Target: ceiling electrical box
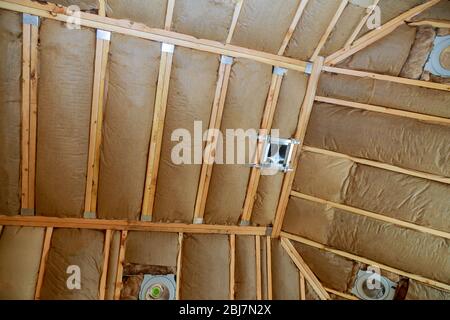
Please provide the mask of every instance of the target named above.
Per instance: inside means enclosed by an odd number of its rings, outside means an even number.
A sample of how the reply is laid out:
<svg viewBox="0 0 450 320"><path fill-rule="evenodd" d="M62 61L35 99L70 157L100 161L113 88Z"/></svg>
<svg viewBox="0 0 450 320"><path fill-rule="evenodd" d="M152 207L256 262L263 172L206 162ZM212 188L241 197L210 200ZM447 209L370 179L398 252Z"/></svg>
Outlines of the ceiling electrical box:
<svg viewBox="0 0 450 320"><path fill-rule="evenodd" d="M364 270L359 270L354 286L351 291L353 294L363 300L394 300L397 284L389 279L378 274L373 272Z"/></svg>
<svg viewBox="0 0 450 320"><path fill-rule="evenodd" d="M144 277L143 281L141 285L139 296L139 300L176 300L176 282L174 274L162 275L148 275L147 273Z"/></svg>

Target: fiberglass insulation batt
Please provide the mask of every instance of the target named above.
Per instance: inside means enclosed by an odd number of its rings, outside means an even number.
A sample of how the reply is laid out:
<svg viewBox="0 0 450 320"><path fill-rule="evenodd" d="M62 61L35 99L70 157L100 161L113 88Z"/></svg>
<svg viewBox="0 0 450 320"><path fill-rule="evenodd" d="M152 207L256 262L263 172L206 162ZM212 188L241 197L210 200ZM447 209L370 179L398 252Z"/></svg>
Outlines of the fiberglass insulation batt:
<svg viewBox="0 0 450 320"><path fill-rule="evenodd" d="M277 54L280 48L298 7L300 0L285 0L281 1L265 0L244 0L231 43L239 46L261 51Z"/></svg>
<svg viewBox="0 0 450 320"><path fill-rule="evenodd" d="M230 255L229 237L226 235L217 235L207 234L203 235L197 234L186 234L183 241L182 256L180 299L185 300L227 300L229 297L229 277Z"/></svg>
<svg viewBox="0 0 450 320"><path fill-rule="evenodd" d="M99 172L98 213L99 218L108 218L136 220L140 217L143 196L155 99L161 48L160 43L113 33L107 70L108 76L107 94L102 129L102 137Z"/></svg>
<svg viewBox="0 0 450 320"><path fill-rule="evenodd" d="M95 29L68 29L62 22L43 19L40 29L40 77L38 83L37 146L36 167L36 209L38 215L81 217L84 210L84 204L87 168L88 147L94 68L95 40Z"/></svg>
<svg viewBox="0 0 450 320"><path fill-rule="evenodd" d="M272 239L272 275L273 297L274 300L300 300L300 290L299 286L300 282L299 271L298 269L283 247L282 247L279 239Z"/></svg>
<svg viewBox="0 0 450 320"><path fill-rule="evenodd" d="M176 0L174 8L172 26L171 30L181 33L191 35L197 38L224 42L227 38L233 15L235 6L235 0Z"/></svg>
<svg viewBox="0 0 450 320"><path fill-rule="evenodd" d="M6 226L0 227L0 299L6 299L33 300L35 295L35 289L37 281L45 232L45 228Z"/></svg>
<svg viewBox="0 0 450 320"><path fill-rule="evenodd" d="M300 111L307 87L308 76L302 73L291 70L289 70L283 78L278 101L276 107L272 127L273 130L279 130L279 138L290 138L294 136L296 129ZM284 174L280 172L275 175L261 175L251 218L253 224L260 225L270 225L273 221L278 203L284 177Z"/></svg>
<svg viewBox="0 0 450 320"><path fill-rule="evenodd" d="M102 272L103 258L103 249L105 236L103 231L80 229L55 229L52 234L52 238L44 275L44 279L40 298L43 300L93 300L98 299L100 278ZM75 273L67 271L70 266L78 266L80 271L80 289L74 290L69 289L66 282L74 283L68 278Z"/></svg>
<svg viewBox="0 0 450 320"><path fill-rule="evenodd" d="M219 56L213 54L196 51L185 48L177 47L174 53L164 128L163 138L157 183L153 217L153 221L180 221L188 223L192 222L200 175L201 171L203 138L203 132L208 129L215 92L219 65ZM190 134L191 140L184 137L172 137L177 129ZM174 163L172 156L181 157L189 162L181 164ZM200 132L194 132L194 121L198 121L202 128ZM178 150L176 145L183 146L186 152ZM200 151L196 157L193 156L196 149Z"/></svg>
<svg viewBox="0 0 450 320"><path fill-rule="evenodd" d="M20 208L20 195L21 191L20 182L21 138L21 82L22 58L22 15L8 11L0 10L0 51L1 55L0 64L0 168L0 215L12 215L19 214Z"/></svg>
<svg viewBox="0 0 450 320"><path fill-rule="evenodd" d="M238 300L256 300L256 271L255 236L236 236L236 248L235 277L235 298Z"/></svg>
<svg viewBox="0 0 450 320"><path fill-rule="evenodd" d="M235 59L232 69L223 114L221 129L224 141L223 146L223 159L225 163L228 158L232 158L230 154L226 155L227 145L226 140L234 140L234 158L231 164L214 164L205 211L205 222L209 224L237 224L245 199L251 168L245 164L236 164L238 159L236 150L238 145L238 140L235 136L226 134L226 129L259 130L271 79L272 67L267 65L244 59ZM247 144L245 159L248 163L254 160L247 156L249 147Z"/></svg>
<svg viewBox="0 0 450 320"><path fill-rule="evenodd" d="M167 0L107 0L106 13L107 17L118 19L125 19L144 24L149 27L154 28L164 28L167 5Z"/></svg>

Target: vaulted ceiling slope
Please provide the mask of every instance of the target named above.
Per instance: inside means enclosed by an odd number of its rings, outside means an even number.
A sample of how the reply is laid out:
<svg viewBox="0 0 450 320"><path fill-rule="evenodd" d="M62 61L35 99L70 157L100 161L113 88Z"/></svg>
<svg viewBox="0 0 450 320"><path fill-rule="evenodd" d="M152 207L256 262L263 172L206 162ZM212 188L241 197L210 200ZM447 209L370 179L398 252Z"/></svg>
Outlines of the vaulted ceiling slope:
<svg viewBox="0 0 450 320"><path fill-rule="evenodd" d="M383 275L399 283L398 299L450 299L450 82L425 68L436 38L450 35L450 1L444 0L158 0L54 1L50 4L26 0L1 0L0 7L0 205L0 285L13 288L16 281L22 284L1 298L84 299L135 298L144 270L178 274L178 299L303 299L354 298L350 293L358 272L373 264L380 267ZM201 132L208 129L280 130L281 137L300 140L293 154L293 172L266 175L247 165L214 164L201 160L196 164L174 164L170 156L178 142L170 138L180 127L195 135L194 121L202 121ZM66 290L63 279L50 276L65 270L67 263L84 265L88 285L75 294ZM372 4L379 5L382 27L370 30L366 23L373 13ZM73 21L68 5L79 5L78 28L70 28L64 23ZM22 12L40 17L39 26L23 22ZM20 280L8 275L21 263ZM111 32L110 39L96 35L96 29ZM204 157L212 161L220 155L210 151ZM450 65L447 54L441 55L442 65Z"/></svg>

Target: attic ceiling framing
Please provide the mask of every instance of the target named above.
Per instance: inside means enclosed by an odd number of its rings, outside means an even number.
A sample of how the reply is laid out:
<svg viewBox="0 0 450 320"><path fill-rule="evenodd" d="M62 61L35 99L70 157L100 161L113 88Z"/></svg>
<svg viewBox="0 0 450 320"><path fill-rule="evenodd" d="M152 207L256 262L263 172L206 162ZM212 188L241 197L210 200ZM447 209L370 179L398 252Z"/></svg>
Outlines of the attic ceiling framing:
<svg viewBox="0 0 450 320"><path fill-rule="evenodd" d="M322 298L329 298L328 292L333 290L322 287L314 275L310 275L301 262L288 239L299 242L355 260L379 265L389 271L449 291L449 285L374 262L368 259L330 248L324 245L282 231L283 220L289 197L299 197L336 207L340 204L298 193L291 188L301 152L308 151L332 155L392 171L450 184L450 178L412 170L307 146L303 142L314 101L324 102L424 121L449 124L450 120L446 118L319 96L316 91L320 75L324 72L342 74L358 77L369 78L446 91L450 91L449 85L339 68L332 66L382 38L416 15L436 4L440 0L431 0L410 10L357 40L356 36L370 13L361 21L344 48L324 59L320 56L320 52L349 1L343 0L313 55L313 66L305 98L302 106L295 138L301 141L294 153L294 171L285 176L271 236L266 236L271 229L247 226L251 218L260 172L254 168L251 173L240 226L202 225L209 182L213 168L214 154L209 154L210 163L202 163L201 178L197 195L193 224L163 224L150 222L152 214L167 99L173 52L162 52L156 100L143 206L141 218L144 222L137 222L35 217L0 217L0 225L41 226L46 228L45 238L40 267L44 269L53 229L57 227L98 229L106 230L104 260L108 260L111 230L121 230L121 243L116 284L116 299L120 296L122 264L125 252L125 244L128 230L164 231L179 233L178 271L181 267L181 253L184 233L217 233L229 235L231 257L234 256L236 234L254 235L257 261L257 297L261 299L261 242L264 235L269 245L271 237L281 237L283 246L295 263L302 266L300 278L315 286L316 292L323 294ZM166 16L165 30L153 29L140 25L105 17L104 4L98 15L81 12L81 22L83 26L120 33L169 44L220 54L224 57L242 57L274 66L304 72L307 66L306 62L282 56L308 1L301 1L299 7L277 55L257 51L230 45L244 0L236 2L232 23L225 45L208 40L199 40L189 36L170 31L175 0L169 0ZM24 24L24 71L25 89L23 93L24 126L22 134L24 138L23 177L23 209L33 209L34 197L34 175L36 139L37 51L38 27ZM109 41L97 38L95 62L95 72L90 133L88 170L85 209L86 213L96 213L96 190L98 182L98 166L102 111L106 65L108 57ZM0 2L0 8L27 13L64 22L69 18L61 7L29 1L7 0ZM219 69L217 85L209 127L219 129L232 65L222 61ZM270 130L284 74L273 74L260 130L261 134ZM400 220L387 218L383 215L345 206L348 211L449 239L450 233L417 225ZM231 279L234 275L234 258L230 260L230 298L234 298L234 289L231 285ZM43 269L39 273L36 295L38 300L43 274ZM100 299L104 298L104 290L106 274L102 274Z"/></svg>

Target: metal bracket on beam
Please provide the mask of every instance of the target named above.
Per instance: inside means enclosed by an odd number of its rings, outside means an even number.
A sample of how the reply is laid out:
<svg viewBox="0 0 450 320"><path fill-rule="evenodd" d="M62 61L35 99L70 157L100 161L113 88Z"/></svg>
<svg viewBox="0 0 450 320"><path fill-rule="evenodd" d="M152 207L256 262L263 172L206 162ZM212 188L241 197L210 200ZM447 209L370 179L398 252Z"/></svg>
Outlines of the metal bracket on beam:
<svg viewBox="0 0 450 320"><path fill-rule="evenodd" d="M306 63L305 72L307 74L311 74L312 72L313 67L313 63L309 62Z"/></svg>
<svg viewBox="0 0 450 320"><path fill-rule="evenodd" d="M37 26L39 26L39 17L37 16L24 13L23 16L23 24L27 24Z"/></svg>
<svg viewBox="0 0 450 320"><path fill-rule="evenodd" d="M110 41L111 39L111 32L99 29L98 28L96 33L97 39L105 40L106 41Z"/></svg>
<svg viewBox="0 0 450 320"><path fill-rule="evenodd" d="M228 56L224 55L222 55L221 58L221 62L222 64L231 65L233 62L233 57Z"/></svg>
<svg viewBox="0 0 450 320"><path fill-rule="evenodd" d="M193 224L203 224L203 218L194 218Z"/></svg>
<svg viewBox="0 0 450 320"><path fill-rule="evenodd" d="M22 208L21 211L21 215L24 216L34 216L35 214L35 209L31 208Z"/></svg>
<svg viewBox="0 0 450 320"><path fill-rule="evenodd" d="M273 231L273 227L268 227L267 226L265 235L267 236L271 236Z"/></svg>
<svg viewBox="0 0 450 320"><path fill-rule="evenodd" d="M141 221L146 222L151 222L152 220L152 216L150 215L141 215Z"/></svg>
<svg viewBox="0 0 450 320"><path fill-rule="evenodd" d="M174 51L174 45L172 44L162 43L162 52L171 53L175 52Z"/></svg>
<svg viewBox="0 0 450 320"><path fill-rule="evenodd" d="M241 220L240 223L241 226L249 226L250 225L250 221L248 220Z"/></svg>
<svg viewBox="0 0 450 320"><path fill-rule="evenodd" d="M96 213L94 212L84 212L83 217L86 219L96 219Z"/></svg>
<svg viewBox="0 0 450 320"><path fill-rule="evenodd" d="M281 76L283 76L287 73L287 69L280 67L274 67L273 72L273 74Z"/></svg>

